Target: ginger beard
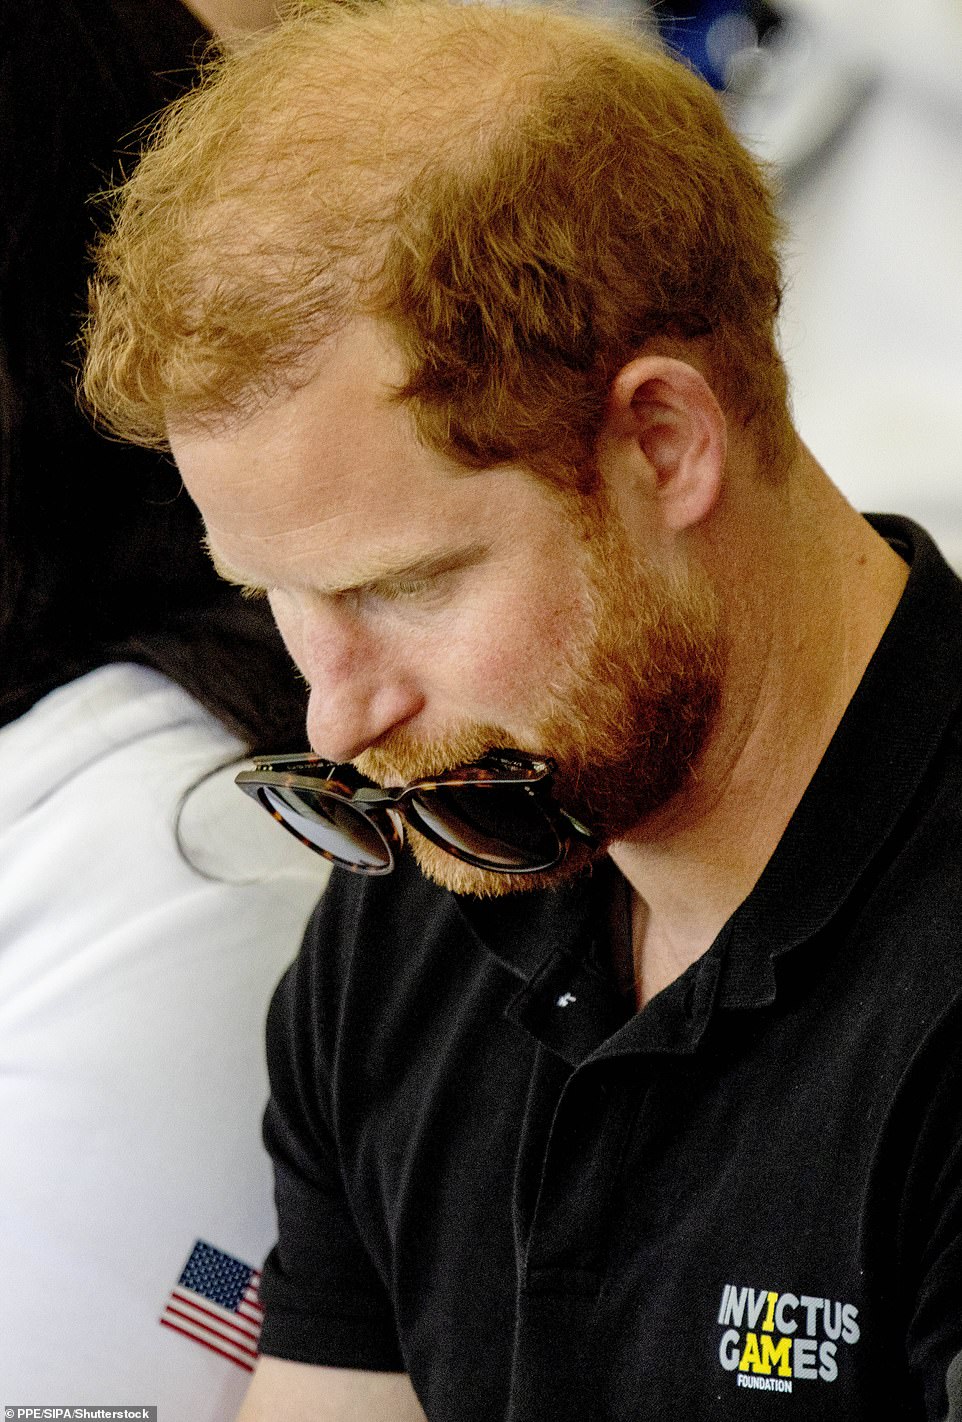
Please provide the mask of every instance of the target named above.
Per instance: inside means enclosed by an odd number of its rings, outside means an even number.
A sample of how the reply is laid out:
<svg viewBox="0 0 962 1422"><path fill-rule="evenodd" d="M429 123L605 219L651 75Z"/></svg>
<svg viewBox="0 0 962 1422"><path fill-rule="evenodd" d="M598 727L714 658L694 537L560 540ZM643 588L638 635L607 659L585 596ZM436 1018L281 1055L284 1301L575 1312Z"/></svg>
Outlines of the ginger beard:
<svg viewBox="0 0 962 1422"><path fill-rule="evenodd" d="M491 750L515 747L554 759L553 798L599 837L597 849L575 841L560 864L547 871L509 874L476 868L460 861L408 827L406 833L420 870L438 885L457 893L492 896L559 885L604 855L610 843L637 829L684 788L705 745L720 697L722 675L717 600L707 580L692 573L682 585L637 557L617 513L596 495L593 508L581 507L575 521L584 557L584 606L563 664L532 709L533 732L520 741L495 725L468 723L442 738L422 741L401 730L391 733L352 762L364 775L380 784L406 782L472 762Z"/></svg>

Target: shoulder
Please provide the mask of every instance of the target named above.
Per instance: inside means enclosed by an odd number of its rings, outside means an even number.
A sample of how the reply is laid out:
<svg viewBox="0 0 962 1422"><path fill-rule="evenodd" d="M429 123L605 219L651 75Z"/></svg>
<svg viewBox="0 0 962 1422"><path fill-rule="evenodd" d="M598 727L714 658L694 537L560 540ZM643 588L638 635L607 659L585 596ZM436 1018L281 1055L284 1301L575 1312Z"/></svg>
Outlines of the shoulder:
<svg viewBox="0 0 962 1422"><path fill-rule="evenodd" d="M501 900L464 900L425 879L409 854L403 854L392 875L365 877L335 868L328 887L309 924L300 953L272 1007L270 1041L283 1053L291 1042L300 1042L324 1072L364 1062L381 1072L392 1059L415 1071L418 1061L428 1072L455 1050L461 1033L484 1033L491 1024L503 1023L505 1010L522 987L523 972L510 962L494 920L508 922L522 939L540 936L542 905L538 893Z"/></svg>
<svg viewBox="0 0 962 1422"><path fill-rule="evenodd" d="M907 990L925 997L931 988L933 1007L940 1009L954 992L962 992L962 717L956 714L899 831L882 852L869 878L870 890L866 907L891 983L904 982Z"/></svg>
<svg viewBox="0 0 962 1422"><path fill-rule="evenodd" d="M24 920L45 931L68 952L96 944L143 953L149 943L172 952L177 939L212 954L216 945L260 943L275 972L289 960L326 877L326 866L284 833L233 786L241 746L183 690L155 672L135 666L107 666L53 693L0 733L0 775L6 788L0 808L0 938L19 943Z"/></svg>

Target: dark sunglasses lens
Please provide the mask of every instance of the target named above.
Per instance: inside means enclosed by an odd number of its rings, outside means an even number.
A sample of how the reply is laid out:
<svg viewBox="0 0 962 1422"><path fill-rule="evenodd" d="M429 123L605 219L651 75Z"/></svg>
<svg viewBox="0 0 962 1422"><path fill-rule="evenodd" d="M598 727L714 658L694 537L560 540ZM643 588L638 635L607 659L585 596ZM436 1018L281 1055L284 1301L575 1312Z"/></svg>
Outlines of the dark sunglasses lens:
<svg viewBox="0 0 962 1422"><path fill-rule="evenodd" d="M544 812L523 787L480 783L467 786L419 790L413 798L408 813L411 822L467 859L494 870L514 871L543 869L557 863L561 856L561 842Z"/></svg>
<svg viewBox="0 0 962 1422"><path fill-rule="evenodd" d="M391 856L385 841L368 818L341 800L312 791L273 786L261 786L260 793L265 803L285 823L327 856L340 863L369 871L384 870L391 866Z"/></svg>

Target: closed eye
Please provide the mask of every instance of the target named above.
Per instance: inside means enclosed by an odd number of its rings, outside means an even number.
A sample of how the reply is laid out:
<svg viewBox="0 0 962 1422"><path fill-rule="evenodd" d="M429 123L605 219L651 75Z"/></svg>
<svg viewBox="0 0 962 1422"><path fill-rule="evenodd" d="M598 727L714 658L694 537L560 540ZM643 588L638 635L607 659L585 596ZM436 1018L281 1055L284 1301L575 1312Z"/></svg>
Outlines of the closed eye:
<svg viewBox="0 0 962 1422"><path fill-rule="evenodd" d="M439 575L431 578L412 579L395 582L391 581L375 585L369 590L369 594L383 601L400 601L417 599L436 589L441 579Z"/></svg>
<svg viewBox="0 0 962 1422"><path fill-rule="evenodd" d="M331 598L344 603L359 604L363 601L386 602L413 602L438 594L455 575L482 562L489 552L486 545L475 542L453 552L420 558L408 565L339 587L327 587L314 582L312 590L318 595ZM208 536L204 542L216 570L222 578L240 587L244 598L257 600L274 595L277 589L249 583L217 554L211 544Z"/></svg>
<svg viewBox="0 0 962 1422"><path fill-rule="evenodd" d="M448 594L459 577L467 569L480 563L488 552L484 545L476 543L453 554L419 560L416 564L368 580L342 592L339 596L357 603L391 604L439 601Z"/></svg>

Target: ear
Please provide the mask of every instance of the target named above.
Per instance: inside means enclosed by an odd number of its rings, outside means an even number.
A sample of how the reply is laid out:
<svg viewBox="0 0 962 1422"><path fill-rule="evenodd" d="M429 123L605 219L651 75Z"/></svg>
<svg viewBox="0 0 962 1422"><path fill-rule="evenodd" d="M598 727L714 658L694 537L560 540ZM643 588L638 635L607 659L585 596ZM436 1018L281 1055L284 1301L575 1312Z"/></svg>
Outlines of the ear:
<svg viewBox="0 0 962 1422"><path fill-rule="evenodd" d="M599 466L606 477L624 486L626 480L657 509L662 525L669 531L680 532L700 522L711 512L720 494L727 450L727 429L724 414L704 376L692 365L677 359L653 355L638 357L619 371L612 384L598 447Z"/></svg>

